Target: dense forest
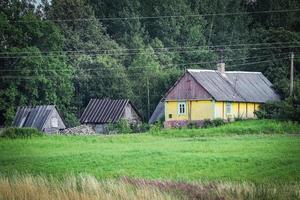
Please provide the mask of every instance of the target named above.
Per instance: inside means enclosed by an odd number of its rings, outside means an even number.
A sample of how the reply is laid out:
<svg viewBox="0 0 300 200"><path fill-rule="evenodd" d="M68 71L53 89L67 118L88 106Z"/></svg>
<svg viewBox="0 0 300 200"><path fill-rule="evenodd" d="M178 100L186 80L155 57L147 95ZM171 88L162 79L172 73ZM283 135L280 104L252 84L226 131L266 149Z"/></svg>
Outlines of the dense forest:
<svg viewBox="0 0 300 200"><path fill-rule="evenodd" d="M226 70L260 71L270 80L283 99L289 97L290 53L295 52L295 69L293 102L299 102L300 86L300 0L154 0L56 0L37 2L30 0L0 0L0 121L2 125L10 125L18 105L56 104L69 126L78 125L78 118L91 98L129 98L139 110L146 121L166 91L187 68L215 69L222 54L226 64Z"/></svg>

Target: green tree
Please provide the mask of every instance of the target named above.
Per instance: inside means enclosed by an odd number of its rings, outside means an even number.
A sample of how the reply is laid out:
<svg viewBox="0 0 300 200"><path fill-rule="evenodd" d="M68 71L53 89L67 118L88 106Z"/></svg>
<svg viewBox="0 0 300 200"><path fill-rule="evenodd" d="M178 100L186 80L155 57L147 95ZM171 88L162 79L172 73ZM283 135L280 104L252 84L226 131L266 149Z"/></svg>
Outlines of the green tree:
<svg viewBox="0 0 300 200"><path fill-rule="evenodd" d="M124 51L106 32L106 28L95 18L93 8L84 0L53 0L50 7L47 12L47 18L56 20L57 25L61 28L65 38L64 43L64 50L68 52L69 62L75 69L76 78L73 80L75 87L75 92L76 96L73 101L77 108L77 117L79 117L90 98L105 98L107 97L116 98L120 96L127 96L128 90L124 91L124 95L119 95L122 85L119 84L120 89L116 89L116 85L121 82L126 83L126 77L121 77L117 79L109 76L115 74L106 70L117 68L117 70L125 70L122 64L124 61ZM118 83L114 84L110 81L118 81ZM79 19L86 19L84 20L77 20ZM106 75L105 81L103 81ZM119 80L123 78L125 80Z"/></svg>
<svg viewBox="0 0 300 200"><path fill-rule="evenodd" d="M82 56L79 60L78 64L76 67L75 86L78 93L77 98L81 98L80 101L85 103L82 107L83 109L91 98L110 98L114 99L125 98L131 98L132 94L130 85L125 69L119 61L112 57L105 55L95 57L94 59L89 56Z"/></svg>
<svg viewBox="0 0 300 200"><path fill-rule="evenodd" d="M51 104L56 104L62 112L68 124L74 123L75 119L70 108L74 90L72 82L72 76L73 70L71 66L67 64L67 59L63 54L59 53L62 48L63 37L60 32L57 26L51 22L42 20L35 10L35 6L29 1L4 1L1 6L0 15L1 39L2 37L0 50L1 54L0 63L1 63L0 96L0 102L1 121L8 125L10 125L14 116L17 106L26 105Z"/></svg>
<svg viewBox="0 0 300 200"><path fill-rule="evenodd" d="M134 94L132 99L135 104L139 109L145 119L148 119L153 110L155 109L156 105L163 96L167 89L174 80L174 77L178 78L180 71L168 64L172 58L167 52L160 52L160 54L156 54L151 45L140 49L137 55L134 57L129 69L130 78ZM160 43L157 39L154 43L158 44Z"/></svg>

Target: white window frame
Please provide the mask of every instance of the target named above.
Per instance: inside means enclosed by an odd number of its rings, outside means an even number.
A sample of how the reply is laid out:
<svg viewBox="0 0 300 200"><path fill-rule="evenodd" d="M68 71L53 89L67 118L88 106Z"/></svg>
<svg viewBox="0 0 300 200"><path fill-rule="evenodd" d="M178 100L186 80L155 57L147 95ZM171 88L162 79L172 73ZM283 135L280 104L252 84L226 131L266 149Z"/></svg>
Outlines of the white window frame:
<svg viewBox="0 0 300 200"><path fill-rule="evenodd" d="M186 102L179 102L178 105L178 115L185 115L186 113ZM180 112L183 110L181 109L182 107L184 112Z"/></svg>
<svg viewBox="0 0 300 200"><path fill-rule="evenodd" d="M226 102L226 114L230 114L228 115L232 114L232 103L230 102ZM228 109L229 107L229 111L228 113Z"/></svg>

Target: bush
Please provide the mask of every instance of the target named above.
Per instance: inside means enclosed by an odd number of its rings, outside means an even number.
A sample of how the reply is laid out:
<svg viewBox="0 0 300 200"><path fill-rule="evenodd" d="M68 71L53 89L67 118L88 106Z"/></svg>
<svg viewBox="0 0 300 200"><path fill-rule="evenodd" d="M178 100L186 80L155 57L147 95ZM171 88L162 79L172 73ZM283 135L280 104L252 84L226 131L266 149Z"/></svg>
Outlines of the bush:
<svg viewBox="0 0 300 200"><path fill-rule="evenodd" d="M202 128L207 128L212 127L212 123L210 119L204 119L203 123Z"/></svg>
<svg viewBox="0 0 300 200"><path fill-rule="evenodd" d="M187 124L187 128L190 129L194 129L200 127L196 124L198 123L192 122L191 122Z"/></svg>
<svg viewBox="0 0 300 200"><path fill-rule="evenodd" d="M7 128L1 133L1 137L12 138L24 138L29 137L42 135L42 133L36 129L34 128L15 128L11 127L13 128Z"/></svg>
<svg viewBox="0 0 300 200"><path fill-rule="evenodd" d="M224 120L220 118L219 118L212 120L213 126L216 127L221 126L225 124Z"/></svg>
<svg viewBox="0 0 300 200"><path fill-rule="evenodd" d="M146 123L133 123L135 124L131 124L130 126L132 130L133 133L139 133L146 132L150 129L150 125Z"/></svg>
<svg viewBox="0 0 300 200"><path fill-rule="evenodd" d="M300 103L299 99L295 98L289 98L283 101L270 102L264 103L266 104L261 105L260 110L259 110L255 112L256 116L260 119L278 119L285 120L300 121Z"/></svg>
<svg viewBox="0 0 300 200"><path fill-rule="evenodd" d="M282 110L284 109L283 102L277 101L275 102L268 102L264 104L261 105L259 110L255 111L255 115L260 119L278 119L282 118Z"/></svg>
<svg viewBox="0 0 300 200"><path fill-rule="evenodd" d="M206 119L204 120L202 128L208 128L221 126L225 124L224 120L220 118L216 118L218 119L209 120L211 119Z"/></svg>
<svg viewBox="0 0 300 200"><path fill-rule="evenodd" d="M155 123L150 125L150 130L149 128L150 133L155 133L160 132L163 127L163 123L161 122L157 122Z"/></svg>
<svg viewBox="0 0 300 200"><path fill-rule="evenodd" d="M132 133L132 130L129 123L126 119L120 119L114 126L115 130L119 133Z"/></svg>
<svg viewBox="0 0 300 200"><path fill-rule="evenodd" d="M126 119L122 119L115 123L109 123L107 129L108 127L108 132L109 134L118 133L136 133L147 132L150 128L149 124L143 123L129 123Z"/></svg>

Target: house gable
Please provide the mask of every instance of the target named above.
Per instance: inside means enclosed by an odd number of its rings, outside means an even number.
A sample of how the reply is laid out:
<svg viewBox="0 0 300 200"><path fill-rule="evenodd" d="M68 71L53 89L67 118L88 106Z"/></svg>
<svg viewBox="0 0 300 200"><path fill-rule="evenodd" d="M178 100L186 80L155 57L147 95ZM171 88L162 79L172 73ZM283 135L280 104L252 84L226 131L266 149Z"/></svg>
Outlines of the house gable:
<svg viewBox="0 0 300 200"><path fill-rule="evenodd" d="M60 115L55 107L54 107L46 120L42 128L42 130L45 130L47 132L52 132L56 130L61 130L66 128L66 127Z"/></svg>
<svg viewBox="0 0 300 200"><path fill-rule="evenodd" d="M167 101L176 100L211 100L213 99L211 95L197 82L191 74L186 72L174 85L167 93L165 97Z"/></svg>
<svg viewBox="0 0 300 200"><path fill-rule="evenodd" d="M124 112L122 116L122 118L127 120L131 123L133 123L141 121L141 118L135 109L131 104L129 101L125 107Z"/></svg>

